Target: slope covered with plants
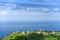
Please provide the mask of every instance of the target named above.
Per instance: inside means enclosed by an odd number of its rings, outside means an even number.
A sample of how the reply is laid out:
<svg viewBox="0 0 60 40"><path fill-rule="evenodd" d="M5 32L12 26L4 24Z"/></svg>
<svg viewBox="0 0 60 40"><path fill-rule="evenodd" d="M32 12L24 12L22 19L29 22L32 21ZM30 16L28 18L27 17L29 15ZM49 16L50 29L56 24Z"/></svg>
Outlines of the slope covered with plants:
<svg viewBox="0 0 60 40"><path fill-rule="evenodd" d="M20 32L14 32L9 34L2 38L2 40L60 40L60 32L58 32L46 31L39 30L37 31L32 31Z"/></svg>

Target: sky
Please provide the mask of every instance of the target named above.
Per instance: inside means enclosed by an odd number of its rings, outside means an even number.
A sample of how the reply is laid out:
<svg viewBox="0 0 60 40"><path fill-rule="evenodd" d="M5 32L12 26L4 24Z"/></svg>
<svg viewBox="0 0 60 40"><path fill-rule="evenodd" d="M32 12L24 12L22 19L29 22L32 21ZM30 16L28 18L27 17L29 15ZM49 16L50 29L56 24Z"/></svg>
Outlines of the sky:
<svg viewBox="0 0 60 40"><path fill-rule="evenodd" d="M52 8L42 8L41 10L43 10L39 12L37 11L37 12L36 11L27 11L25 9L24 10L11 10L11 7L13 7L13 8L17 6L14 4L13 5L10 5L10 4L6 4L7 6L3 6L3 7L1 7L1 5L0 5L0 8L3 8L2 10L0 9L0 21L2 21L2 22L6 22L6 21L20 21L20 22L37 22L37 21L60 21L59 17L60 18L60 8L57 7L57 8L54 8L52 9ZM15 2L15 3L21 3L21 4L23 3L23 4L37 4L37 5L55 5L56 6L56 5L60 5L60 0L36 0L36 1L33 0L0 0L0 2ZM34 9L35 10L32 6L32 9ZM27 7L27 9L30 9ZM46 12L43 12L43 11L46 11ZM37 10L38 8L35 9ZM4 3L3 5L5 5ZM40 1L38 2L38 1ZM37 2L36 1L37 1Z"/></svg>
<svg viewBox="0 0 60 40"><path fill-rule="evenodd" d="M29 3L34 4L40 4L51 5L59 5L60 4L60 0L0 0L1 1L7 2L11 2L22 3L26 3L31 4Z"/></svg>

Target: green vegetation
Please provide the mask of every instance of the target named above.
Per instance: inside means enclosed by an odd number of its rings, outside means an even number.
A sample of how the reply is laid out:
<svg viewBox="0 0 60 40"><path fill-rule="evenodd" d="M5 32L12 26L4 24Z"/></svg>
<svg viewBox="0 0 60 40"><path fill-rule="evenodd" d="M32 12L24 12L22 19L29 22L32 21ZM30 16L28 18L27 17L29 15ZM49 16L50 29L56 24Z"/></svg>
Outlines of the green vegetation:
<svg viewBox="0 0 60 40"><path fill-rule="evenodd" d="M9 34L1 39L4 40L60 40L60 32L58 32L46 31L39 30L37 31L32 31L20 32L14 32L10 34Z"/></svg>

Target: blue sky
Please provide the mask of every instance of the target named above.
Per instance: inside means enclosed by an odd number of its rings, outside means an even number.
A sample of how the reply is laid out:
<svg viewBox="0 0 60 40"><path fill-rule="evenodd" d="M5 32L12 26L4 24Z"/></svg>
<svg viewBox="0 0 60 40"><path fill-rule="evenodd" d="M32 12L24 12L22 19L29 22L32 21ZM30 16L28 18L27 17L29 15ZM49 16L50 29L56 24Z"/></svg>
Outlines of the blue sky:
<svg viewBox="0 0 60 40"><path fill-rule="evenodd" d="M43 11L45 10L46 11L50 10L50 11L46 13L44 12L38 13L40 12L34 12L23 10L10 10L10 6L7 6L8 8L1 10L0 11L0 21L6 22L7 21L16 21L27 22L25 21L30 22L45 21L60 21L59 17L60 19L60 11L59 13L60 9L60 8L55 8L51 9L47 8L49 9L43 8L42 7ZM32 4L43 5L60 5L59 0L54 0L56 1L52 0L46 0L48 1L44 0L43 0L39 2L34 2L26 0L0 0L0 2L11 2L22 3L26 4L24 3L28 4ZM55 10L57 12L50 12L54 10ZM16 7L16 5L13 5L13 7ZM6 7L1 7L4 8ZM9 3L8 5L10 5Z"/></svg>
<svg viewBox="0 0 60 40"><path fill-rule="evenodd" d="M60 4L60 0L36 0L41 2L36 2L33 0L0 0L1 1L7 2L11 2L22 3L27 3L31 4L29 3L36 4L40 4L51 5L59 5Z"/></svg>

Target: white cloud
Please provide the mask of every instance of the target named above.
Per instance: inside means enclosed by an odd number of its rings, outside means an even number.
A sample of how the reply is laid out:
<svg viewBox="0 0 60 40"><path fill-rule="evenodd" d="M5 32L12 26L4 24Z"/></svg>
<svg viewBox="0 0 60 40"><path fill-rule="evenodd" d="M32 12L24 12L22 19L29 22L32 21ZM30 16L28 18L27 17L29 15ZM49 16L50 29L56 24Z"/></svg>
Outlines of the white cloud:
<svg viewBox="0 0 60 40"><path fill-rule="evenodd" d="M48 21L48 20L60 20L59 18L60 17L60 15L55 15L56 13L54 11L58 11L59 13L58 14L60 13L60 11L59 11L60 9L59 8L43 8L43 7L40 7L40 8L37 7L36 8L33 8L33 7L27 7L26 9L23 9L24 7L22 7L23 10L19 10L17 9L17 10L12 10L11 8L15 8L16 6L15 4L5 4L5 6L2 7L4 9L1 10L0 8L0 20L3 20L3 21L6 20L6 21L9 20L12 21L12 20L16 20L16 21L19 20L19 21L22 21L22 20L25 21L26 20L26 21ZM29 10L35 10L34 12ZM28 9L29 11L27 11ZM46 11L46 13L44 11ZM32 8L30 9L30 8ZM41 10L43 10L41 11ZM38 11L36 12L36 11ZM40 10L40 11L39 10ZM38 12L39 11L39 12Z"/></svg>
<svg viewBox="0 0 60 40"><path fill-rule="evenodd" d="M8 15L8 12L6 11L0 10L0 15Z"/></svg>
<svg viewBox="0 0 60 40"><path fill-rule="evenodd" d="M53 8L54 11L60 11L60 8Z"/></svg>

